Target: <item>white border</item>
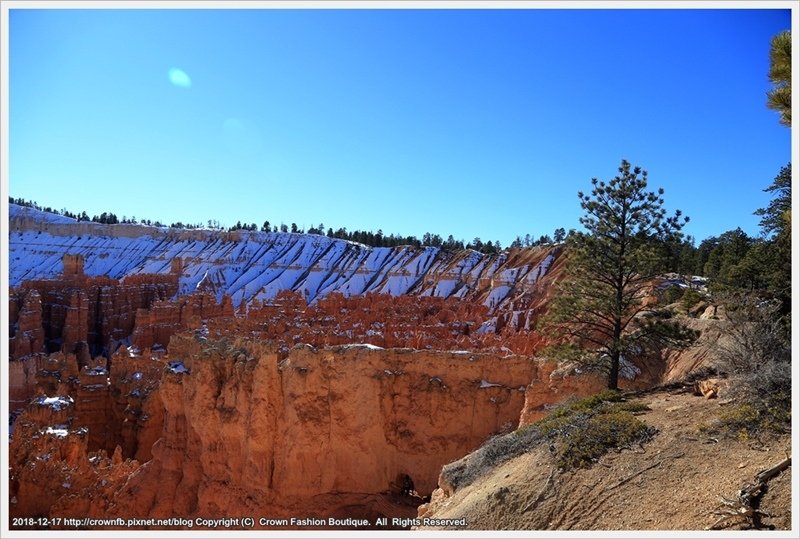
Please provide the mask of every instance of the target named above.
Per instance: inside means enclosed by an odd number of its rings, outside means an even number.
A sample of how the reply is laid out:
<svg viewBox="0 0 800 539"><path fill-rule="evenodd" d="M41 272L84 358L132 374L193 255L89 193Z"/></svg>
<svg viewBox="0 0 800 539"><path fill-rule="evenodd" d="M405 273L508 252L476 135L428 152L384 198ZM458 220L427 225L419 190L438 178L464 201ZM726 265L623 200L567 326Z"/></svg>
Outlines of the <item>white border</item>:
<svg viewBox="0 0 800 539"><path fill-rule="evenodd" d="M423 537L425 532L399 531L232 531L228 532L214 531L9 531L8 506L8 426L6 421L9 395L7 370L8 354L8 208L9 146L8 129L9 9L288 9L582 9L790 9L794 51L792 62L793 83L797 81L800 64L799 58L800 8L796 0L749 1L741 0L692 1L685 0L634 2L625 0L599 1L489 1L485 0L437 1L415 0L393 1L367 0L229 1L124 0L111 2L107 0L42 1L0 0L0 356L2 360L0 376L0 427L2 434L0 445L0 535L13 538L136 537L146 536L169 537L355 537ZM528 530L522 531L446 531L430 533L436 537L624 537L753 537L754 531L543 531ZM800 513L799 495L800 473L797 463L798 451L798 430L800 363L798 341L795 337L792 344L793 377L792 488L792 531L755 531L764 538L798 536ZM796 308L800 287L800 256L800 223L797 167L800 155L797 114L800 109L799 91L795 91L791 99L795 117L791 130L793 171L792 182L792 262L794 270L792 278L792 301ZM800 335L800 320L796 313L792 318L792 336ZM766 187L770 178L763 178Z"/></svg>

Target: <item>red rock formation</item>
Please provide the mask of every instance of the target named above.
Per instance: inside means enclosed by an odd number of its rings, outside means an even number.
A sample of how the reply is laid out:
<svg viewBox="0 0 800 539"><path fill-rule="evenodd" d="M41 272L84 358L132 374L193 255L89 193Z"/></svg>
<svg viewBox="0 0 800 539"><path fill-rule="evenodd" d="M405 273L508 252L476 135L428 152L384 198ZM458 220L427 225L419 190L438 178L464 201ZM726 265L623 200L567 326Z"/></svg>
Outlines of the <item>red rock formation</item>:
<svg viewBox="0 0 800 539"><path fill-rule="evenodd" d="M85 279L84 268L84 257L79 254L64 254L62 258L63 268L63 278L66 280L71 280L80 281Z"/></svg>
<svg viewBox="0 0 800 539"><path fill-rule="evenodd" d="M141 308L148 308L157 300L163 300L175 296L178 288L178 275L173 273L166 275L134 275L127 277L121 282L105 277L88 277L83 272L83 258L79 255L64 255L65 274L59 279L27 281L17 290L11 292L11 304L29 301L30 311L36 311L35 295L29 300L23 299L35 291L40 297L39 314L27 312L25 306L20 309L12 309L11 321L41 328L44 339L32 341L30 352L21 344L15 346L14 358L24 357L27 353L62 350L73 354L78 343L85 342L95 354L110 348L114 343L127 337L133 332L135 312Z"/></svg>
<svg viewBox="0 0 800 539"><path fill-rule="evenodd" d="M27 358L9 362L8 380L9 388L9 409L12 414L17 412L24 408L36 392L37 382L36 375L38 371L38 365L40 360L40 356L28 356Z"/></svg>
<svg viewBox="0 0 800 539"><path fill-rule="evenodd" d="M47 413L33 411L48 405L34 402L28 411L17 420L9 447L9 514L11 518L19 516L32 517L56 516L61 519L69 517L78 518L103 514L108 503L108 494L119 490L132 473L140 466L136 461L108 458L104 452L92 453L88 451L86 429L74 428L68 423L50 423L62 420L63 410L54 412L50 418ZM68 526L63 523L53 528L74 530L76 526ZM42 398L50 401L56 398Z"/></svg>
<svg viewBox="0 0 800 539"><path fill-rule="evenodd" d="M158 385L165 365L162 361L154 360L147 349L140 355L121 348L111 359L110 380L109 389L112 402L111 411L113 416L108 429L115 432L115 445L119 445L124 456L134 458L140 462L146 462L152 458L151 447L161 435L163 423L163 405L158 394Z"/></svg>
<svg viewBox="0 0 800 539"><path fill-rule="evenodd" d="M35 290L19 291L14 295L10 295L9 308L10 334L10 360L14 361L42 352L44 345L44 330L42 326L42 306L41 295Z"/></svg>

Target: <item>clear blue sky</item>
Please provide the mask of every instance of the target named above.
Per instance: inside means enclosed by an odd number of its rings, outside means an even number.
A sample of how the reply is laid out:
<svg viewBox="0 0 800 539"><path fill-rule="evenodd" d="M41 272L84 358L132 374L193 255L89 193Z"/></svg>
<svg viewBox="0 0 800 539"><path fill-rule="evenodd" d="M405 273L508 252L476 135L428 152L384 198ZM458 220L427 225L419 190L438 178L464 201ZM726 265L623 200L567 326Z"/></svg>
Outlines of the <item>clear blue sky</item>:
<svg viewBox="0 0 800 539"><path fill-rule="evenodd" d="M242 222L333 226L421 236L426 231L470 240L476 236L507 245L517 235L551 233L556 227L579 228L578 190L589 190L591 177L613 177L622 157L649 170L651 188L664 187L667 209L679 208L693 219L684 231L700 239L740 226L750 234L759 233L754 210L770 201L764 190L790 158L790 132L765 105L770 38L791 25L789 10L413 10L254 10L12 10L10 17L10 194L58 208L193 223L215 219L226 225Z"/></svg>

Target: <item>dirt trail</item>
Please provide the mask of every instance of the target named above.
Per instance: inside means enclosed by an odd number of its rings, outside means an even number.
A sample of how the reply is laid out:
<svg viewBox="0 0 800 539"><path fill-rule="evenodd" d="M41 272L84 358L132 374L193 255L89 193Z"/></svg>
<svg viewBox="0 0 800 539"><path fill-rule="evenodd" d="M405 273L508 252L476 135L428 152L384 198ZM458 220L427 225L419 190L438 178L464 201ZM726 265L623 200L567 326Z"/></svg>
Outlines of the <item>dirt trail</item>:
<svg viewBox="0 0 800 539"><path fill-rule="evenodd" d="M711 423L724 405L715 399L707 400L685 391L657 391L634 399L649 404L651 410L641 414L640 419L659 430L653 440L641 447L605 455L589 469L558 474L553 472L553 460L545 448L539 448L499 466L488 475L446 499L437 490L432 505L434 518L466 518L469 529L663 530L703 530L719 519L711 512L720 507L720 496L733 497L745 482L752 481L755 474L780 462L791 452L790 435L782 436L763 445L755 442L713 438L699 430L700 425ZM779 529L791 529L791 467L771 482L759 508L774 516L761 519L764 526ZM741 529L735 525L727 529Z"/></svg>

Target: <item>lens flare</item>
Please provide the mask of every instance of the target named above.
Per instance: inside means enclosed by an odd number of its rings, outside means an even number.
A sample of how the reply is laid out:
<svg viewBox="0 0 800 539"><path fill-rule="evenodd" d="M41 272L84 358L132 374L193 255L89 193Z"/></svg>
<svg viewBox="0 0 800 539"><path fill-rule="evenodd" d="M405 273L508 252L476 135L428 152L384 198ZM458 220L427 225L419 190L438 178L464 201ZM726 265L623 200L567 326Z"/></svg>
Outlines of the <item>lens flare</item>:
<svg viewBox="0 0 800 539"><path fill-rule="evenodd" d="M169 81L175 86L183 88L187 88L191 87L192 83L190 78L188 74L184 71L178 68L171 68L168 73Z"/></svg>

